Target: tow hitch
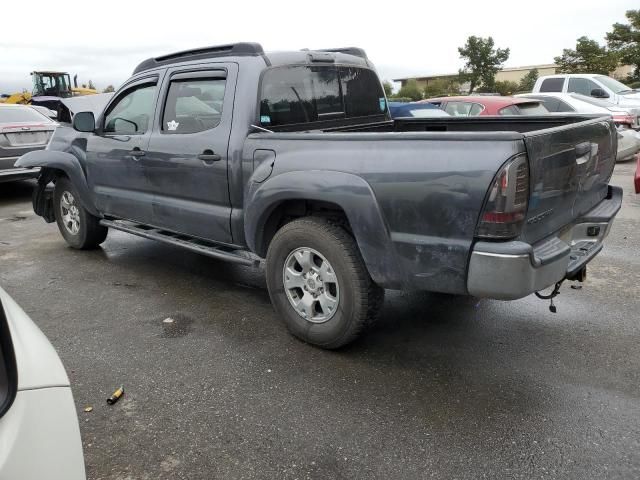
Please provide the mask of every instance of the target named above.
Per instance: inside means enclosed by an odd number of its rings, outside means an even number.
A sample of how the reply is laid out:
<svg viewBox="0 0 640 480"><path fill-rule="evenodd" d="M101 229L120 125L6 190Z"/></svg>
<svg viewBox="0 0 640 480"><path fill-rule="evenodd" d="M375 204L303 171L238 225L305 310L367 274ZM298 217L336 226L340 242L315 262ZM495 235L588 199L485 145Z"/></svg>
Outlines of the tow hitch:
<svg viewBox="0 0 640 480"><path fill-rule="evenodd" d="M565 280L584 282L586 278L587 273L586 266L573 275L562 280L556 283L551 293L547 295L543 294L539 292L534 292L537 297L543 300L550 300L549 310L553 313L557 313L557 308L554 304L553 300L560 292L560 288L562 284ZM580 290L581 286L572 285L571 287Z"/></svg>

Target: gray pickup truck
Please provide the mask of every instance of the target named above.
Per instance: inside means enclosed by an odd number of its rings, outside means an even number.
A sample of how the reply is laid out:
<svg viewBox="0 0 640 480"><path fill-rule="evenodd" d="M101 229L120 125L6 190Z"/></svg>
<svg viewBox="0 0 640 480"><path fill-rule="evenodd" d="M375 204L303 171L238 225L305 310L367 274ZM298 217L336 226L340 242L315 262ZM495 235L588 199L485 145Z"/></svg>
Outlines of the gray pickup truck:
<svg viewBox="0 0 640 480"><path fill-rule="evenodd" d="M391 119L382 86L366 54L358 48L267 53L257 44L241 43L176 53L143 61L100 113L77 112L71 127L59 127L47 150L27 154L18 161L19 166L42 168L34 199L34 211L50 222L57 221L62 236L75 249L93 248L105 240L109 227L233 262L253 266L265 257L267 284L273 305L292 333L307 342L326 348L337 348L353 340L372 322L381 306L384 289L421 290L508 300L520 298L568 280L583 280L588 262L600 251L621 203L622 190L608 185L615 164L617 132L610 118L587 116Z"/></svg>

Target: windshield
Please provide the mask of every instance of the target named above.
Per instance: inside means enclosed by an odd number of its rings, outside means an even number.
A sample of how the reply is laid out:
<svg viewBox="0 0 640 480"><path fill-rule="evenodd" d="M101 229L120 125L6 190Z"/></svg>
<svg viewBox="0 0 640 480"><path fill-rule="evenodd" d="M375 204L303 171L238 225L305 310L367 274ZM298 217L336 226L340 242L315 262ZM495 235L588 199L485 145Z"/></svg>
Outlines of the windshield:
<svg viewBox="0 0 640 480"><path fill-rule="evenodd" d="M36 96L57 96L65 98L71 96L71 89L70 78L68 74L52 72L33 72L33 79L34 87L33 94Z"/></svg>
<svg viewBox="0 0 640 480"><path fill-rule="evenodd" d="M622 92L632 90L628 86L610 77L601 75L594 77L612 91L617 94Z"/></svg>
<svg viewBox="0 0 640 480"><path fill-rule="evenodd" d="M19 106L0 107L0 124L7 123L31 123L35 122L42 123L54 123L49 119L32 108L27 106L23 107Z"/></svg>

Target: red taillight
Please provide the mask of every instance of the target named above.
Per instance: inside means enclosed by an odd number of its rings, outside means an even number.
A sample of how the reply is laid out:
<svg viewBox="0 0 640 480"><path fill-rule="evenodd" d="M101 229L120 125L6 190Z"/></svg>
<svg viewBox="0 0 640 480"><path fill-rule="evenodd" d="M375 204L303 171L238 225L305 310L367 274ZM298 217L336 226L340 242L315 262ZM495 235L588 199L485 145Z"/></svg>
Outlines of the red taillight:
<svg viewBox="0 0 640 480"><path fill-rule="evenodd" d="M630 126L634 124L635 122L635 116L630 114L615 114L614 113L613 118L614 123L619 124L624 124Z"/></svg>
<svg viewBox="0 0 640 480"><path fill-rule="evenodd" d="M506 239L518 236L526 216L529 194L529 174L528 163L526 155L522 154L509 161L498 173L490 191L476 233L478 237Z"/></svg>

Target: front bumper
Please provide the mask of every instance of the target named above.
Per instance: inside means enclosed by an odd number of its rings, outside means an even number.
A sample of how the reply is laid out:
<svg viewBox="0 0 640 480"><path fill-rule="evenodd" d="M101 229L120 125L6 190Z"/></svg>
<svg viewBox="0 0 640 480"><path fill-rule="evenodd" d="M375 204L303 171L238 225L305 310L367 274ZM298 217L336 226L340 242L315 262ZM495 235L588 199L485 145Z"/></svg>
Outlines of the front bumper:
<svg viewBox="0 0 640 480"><path fill-rule="evenodd" d="M510 300L521 298L550 286L566 278L573 278L602 250L603 242L610 230L615 216L621 207L622 197L622 189L615 187L609 187L609 195L593 209L561 232L534 245L520 241L500 242L488 242L480 241L475 244L472 252L468 270L467 287L469 294L477 297Z"/></svg>
<svg viewBox="0 0 640 480"><path fill-rule="evenodd" d="M0 183L4 182L21 180L38 177L40 170L38 167L32 168L28 168L12 167L19 157L5 158L0 158L0 179Z"/></svg>

